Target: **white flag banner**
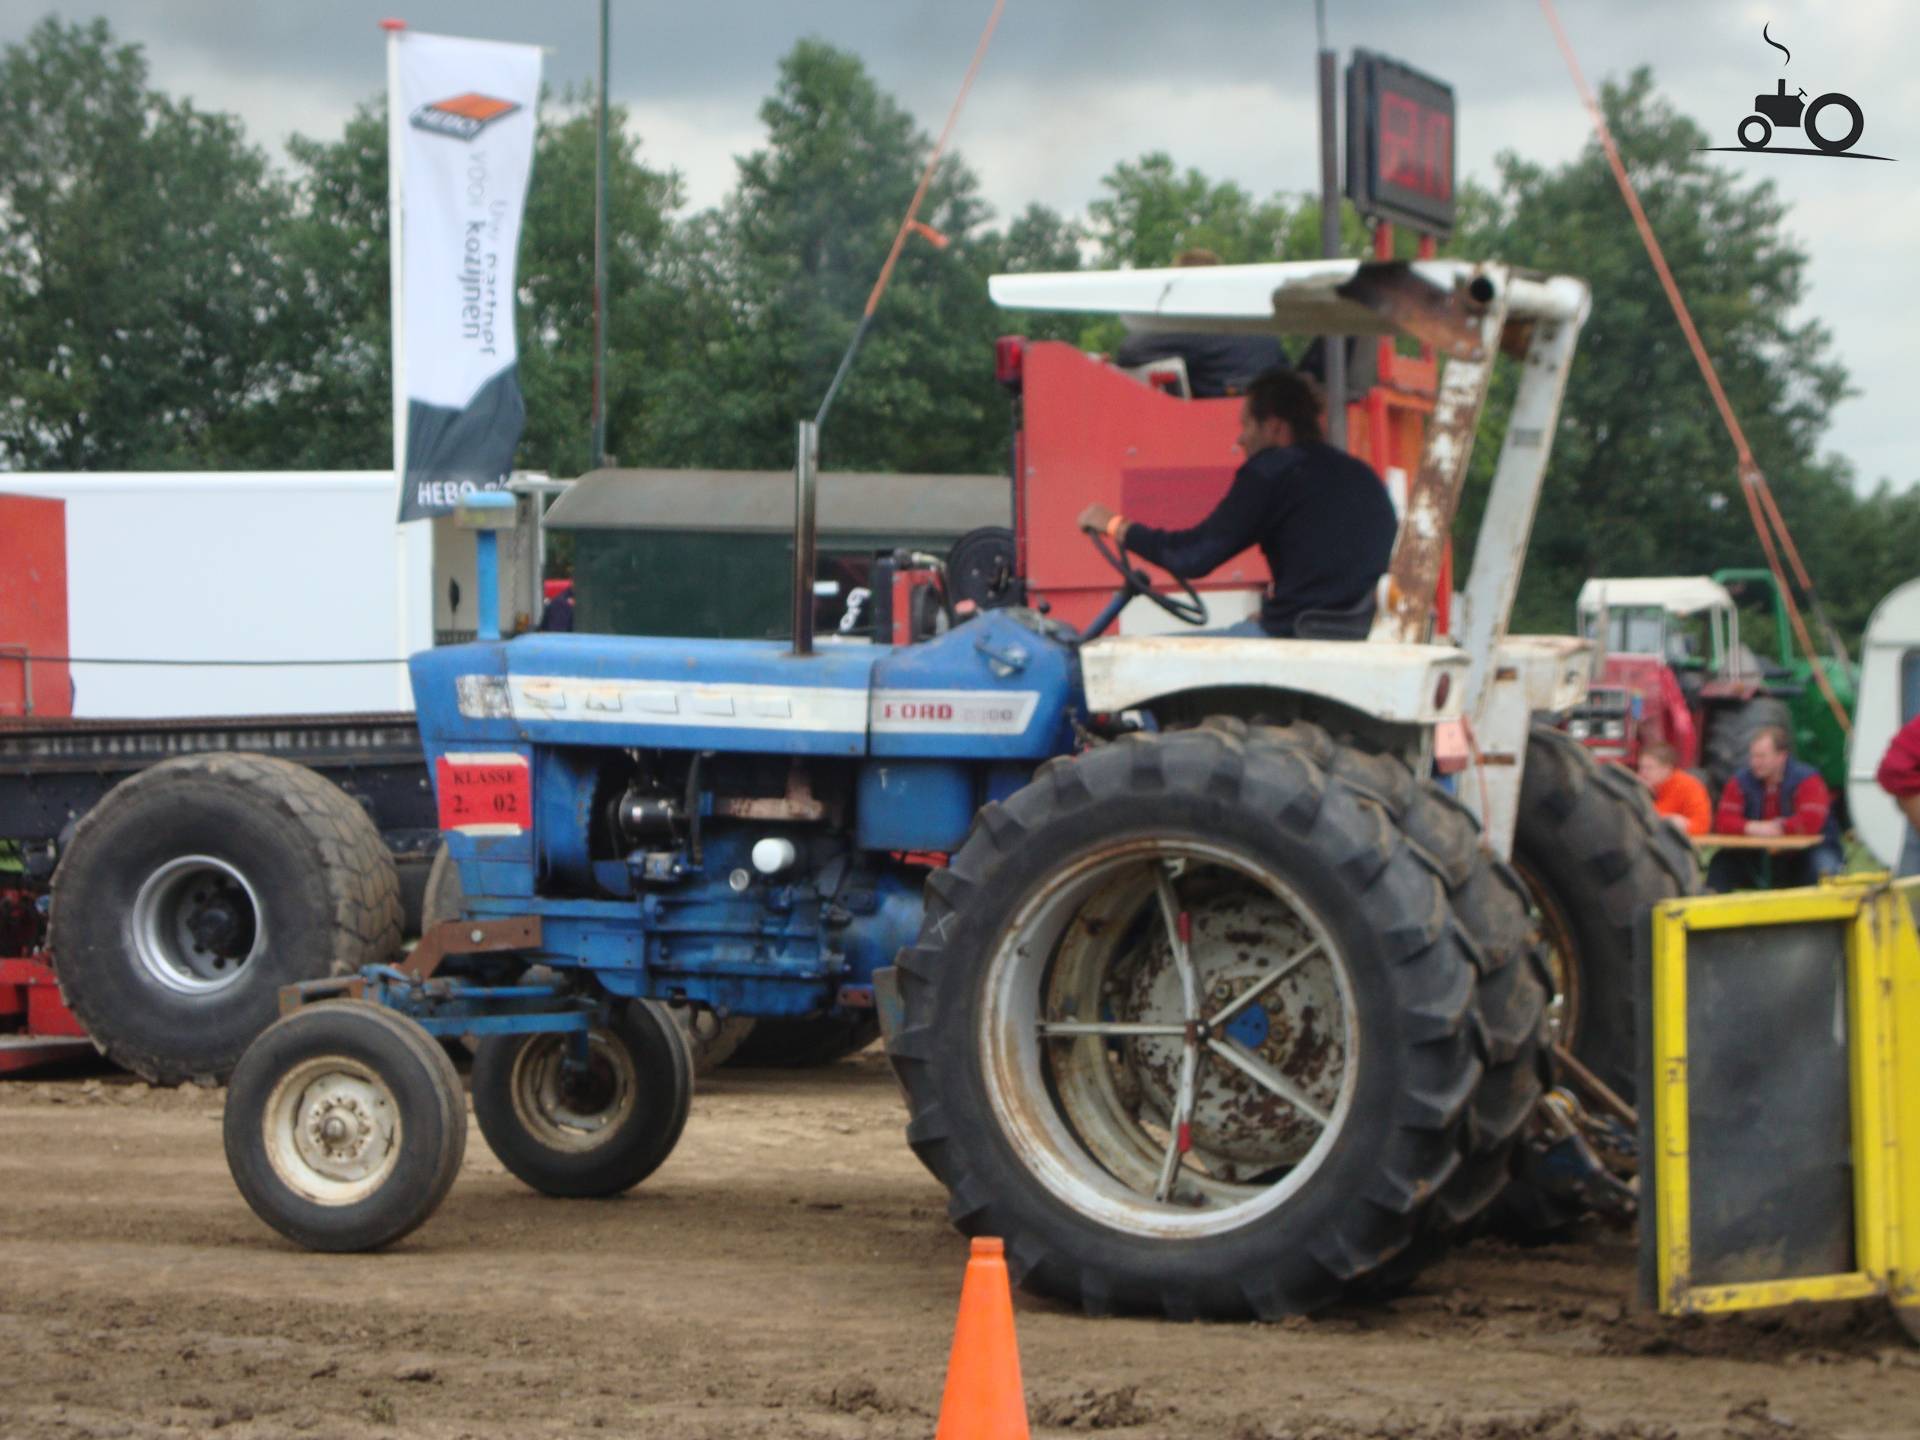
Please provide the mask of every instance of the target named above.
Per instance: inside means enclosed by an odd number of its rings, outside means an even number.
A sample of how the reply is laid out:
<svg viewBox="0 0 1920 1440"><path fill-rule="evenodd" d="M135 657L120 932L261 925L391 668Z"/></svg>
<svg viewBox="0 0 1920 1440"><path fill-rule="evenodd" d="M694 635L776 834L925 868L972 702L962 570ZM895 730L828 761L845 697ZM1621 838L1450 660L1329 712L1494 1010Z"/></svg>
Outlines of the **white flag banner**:
<svg viewBox="0 0 1920 1440"><path fill-rule="evenodd" d="M533 153L542 54L540 48L404 31L394 36L390 131L398 192L402 260L396 304L396 352L403 382L405 438L400 516L403 521L451 512L464 492L505 486L526 416L518 379L515 331L516 258Z"/></svg>

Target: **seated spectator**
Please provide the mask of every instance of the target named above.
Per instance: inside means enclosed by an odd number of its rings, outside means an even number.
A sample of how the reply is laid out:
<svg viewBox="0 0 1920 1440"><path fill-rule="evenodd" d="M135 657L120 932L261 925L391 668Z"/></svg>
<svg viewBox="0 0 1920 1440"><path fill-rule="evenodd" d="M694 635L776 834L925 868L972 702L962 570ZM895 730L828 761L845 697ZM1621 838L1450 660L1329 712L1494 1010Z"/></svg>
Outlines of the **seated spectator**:
<svg viewBox="0 0 1920 1440"><path fill-rule="evenodd" d="M1774 852L1721 849L1709 866L1708 889L1719 891L1760 888L1763 862L1770 858L1772 883L1779 887L1806 885L1843 870L1844 860L1828 787L1813 767L1792 757L1788 733L1779 726L1765 726L1755 733L1749 745L1749 762L1727 782L1715 816L1714 833L1760 837L1817 836L1821 842L1810 849Z"/></svg>
<svg viewBox="0 0 1920 1440"><path fill-rule="evenodd" d="M572 581L568 581L563 588L557 588L545 605L538 629L544 632L572 632L574 619L574 602Z"/></svg>
<svg viewBox="0 0 1920 1440"><path fill-rule="evenodd" d="M1880 762L1876 777L1879 784L1894 800L1908 821L1896 871L1899 878L1920 874L1920 716L1916 716L1897 733Z"/></svg>
<svg viewBox="0 0 1920 1440"><path fill-rule="evenodd" d="M1116 364L1131 368L1174 357L1184 361L1190 394L1194 398L1217 398L1242 394L1253 379L1269 369L1287 366L1288 359L1278 339L1272 335L1153 331L1130 335L1121 343L1114 357ZM1220 265L1220 256L1209 250L1196 248L1184 251L1173 261L1176 268Z"/></svg>
<svg viewBox="0 0 1920 1440"><path fill-rule="evenodd" d="M1708 834L1712 824L1712 804L1705 785L1693 775L1677 766L1677 751L1669 743L1655 741L1643 746L1637 769L1640 777L1652 789L1655 812L1674 824L1687 836Z"/></svg>

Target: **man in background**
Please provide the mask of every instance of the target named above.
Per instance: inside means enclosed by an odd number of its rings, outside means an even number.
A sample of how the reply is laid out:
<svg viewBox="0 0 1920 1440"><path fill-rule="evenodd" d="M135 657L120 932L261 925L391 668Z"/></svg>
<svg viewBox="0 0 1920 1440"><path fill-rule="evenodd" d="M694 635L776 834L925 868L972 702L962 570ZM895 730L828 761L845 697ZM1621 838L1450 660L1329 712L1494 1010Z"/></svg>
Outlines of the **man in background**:
<svg viewBox="0 0 1920 1440"><path fill-rule="evenodd" d="M1128 335L1113 356L1117 365L1131 368L1174 357L1184 361L1189 391L1193 398L1217 398L1242 394L1253 379L1264 372L1289 364L1280 340L1269 334L1218 334L1201 332L1159 331ZM1221 265L1221 258L1211 250L1194 248L1183 251L1173 262L1176 268Z"/></svg>
<svg viewBox="0 0 1920 1440"><path fill-rule="evenodd" d="M1780 726L1763 726L1750 740L1748 764L1731 777L1720 799L1714 826L1715 833L1770 838L1793 836L1819 837L1812 848L1772 852L1771 875L1774 886L1808 885L1845 868L1829 790L1813 767L1792 757L1788 733ZM1759 888L1766 851L1721 849L1709 866L1708 888L1718 891Z"/></svg>
<svg viewBox="0 0 1920 1440"><path fill-rule="evenodd" d="M1641 779L1652 789L1655 812L1691 837L1707 834L1712 826L1712 804L1705 785L1693 775L1678 767L1678 755L1673 746L1661 740L1643 746L1637 768Z"/></svg>

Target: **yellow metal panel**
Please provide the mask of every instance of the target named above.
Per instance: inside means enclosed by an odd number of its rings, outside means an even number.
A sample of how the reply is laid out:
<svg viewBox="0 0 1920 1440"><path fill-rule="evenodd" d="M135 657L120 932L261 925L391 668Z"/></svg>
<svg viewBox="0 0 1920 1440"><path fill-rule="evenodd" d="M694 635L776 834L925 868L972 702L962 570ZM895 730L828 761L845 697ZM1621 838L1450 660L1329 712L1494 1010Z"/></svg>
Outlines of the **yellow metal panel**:
<svg viewBox="0 0 1920 1440"><path fill-rule="evenodd" d="M1656 1243L1659 1300L1662 1310L1671 1313L1682 1307L1691 1276L1691 1202L1689 1180L1686 996L1686 939L1689 914L1699 900L1664 904L1654 911L1652 925L1652 1028L1655 1131L1658 1153L1653 1173L1657 1176Z"/></svg>
<svg viewBox="0 0 1920 1440"><path fill-rule="evenodd" d="M1653 916L1652 1012L1657 1259L1660 1305L1666 1313L1705 1313L1866 1298L1891 1291L1897 1304L1920 1304L1920 934L1905 895L1875 876L1811 889L1688 899L1659 906ZM1856 1272L1700 1287L1691 1285L1691 1198L1687 1023L1687 938L1690 931L1769 927L1824 922L1848 922L1846 987L1856 1215Z"/></svg>
<svg viewBox="0 0 1920 1440"><path fill-rule="evenodd" d="M1912 903L1920 893L1920 882L1901 882L1891 890L1891 923L1886 982L1890 998L1887 1008L1892 1038L1888 1069L1891 1093L1893 1161L1889 1168L1893 1195L1888 1224L1889 1282L1894 1304L1902 1306L1920 1305L1920 928L1916 927Z"/></svg>
<svg viewBox="0 0 1920 1440"><path fill-rule="evenodd" d="M1883 1283L1888 1269L1887 1243L1890 1194L1888 1147L1895 1141L1890 1122L1888 1009L1883 985L1890 934L1890 897L1883 893L1867 897L1847 935L1847 1043L1850 1081L1855 1212L1855 1259L1860 1271Z"/></svg>
<svg viewBox="0 0 1920 1440"><path fill-rule="evenodd" d="M1885 1293L1883 1285L1869 1274L1854 1273L1691 1288L1682 1292L1678 1301L1667 1313L1719 1313L1796 1304L1866 1299Z"/></svg>
<svg viewBox="0 0 1920 1440"><path fill-rule="evenodd" d="M1789 890L1697 897L1664 905L1661 910L1677 909L1683 914L1685 926L1692 930L1754 928L1824 921L1849 921L1857 915L1869 888L1855 884Z"/></svg>

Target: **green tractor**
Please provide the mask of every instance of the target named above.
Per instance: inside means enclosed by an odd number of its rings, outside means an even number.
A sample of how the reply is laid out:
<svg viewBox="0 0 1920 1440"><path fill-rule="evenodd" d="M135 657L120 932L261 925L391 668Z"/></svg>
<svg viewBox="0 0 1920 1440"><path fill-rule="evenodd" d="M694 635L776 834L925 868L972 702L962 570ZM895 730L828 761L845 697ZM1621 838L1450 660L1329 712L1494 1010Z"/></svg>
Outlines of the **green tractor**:
<svg viewBox="0 0 1920 1440"><path fill-rule="evenodd" d="M1713 578L1724 586L1738 605L1766 608L1771 617L1773 656L1756 656L1765 692L1782 700L1787 709L1795 754L1816 768L1837 797L1845 794L1847 735L1814 674L1816 663L1825 676L1850 721L1857 708L1857 669L1845 655L1825 656L1812 660L1796 655L1785 601L1773 574L1765 569L1734 569L1716 571Z"/></svg>

